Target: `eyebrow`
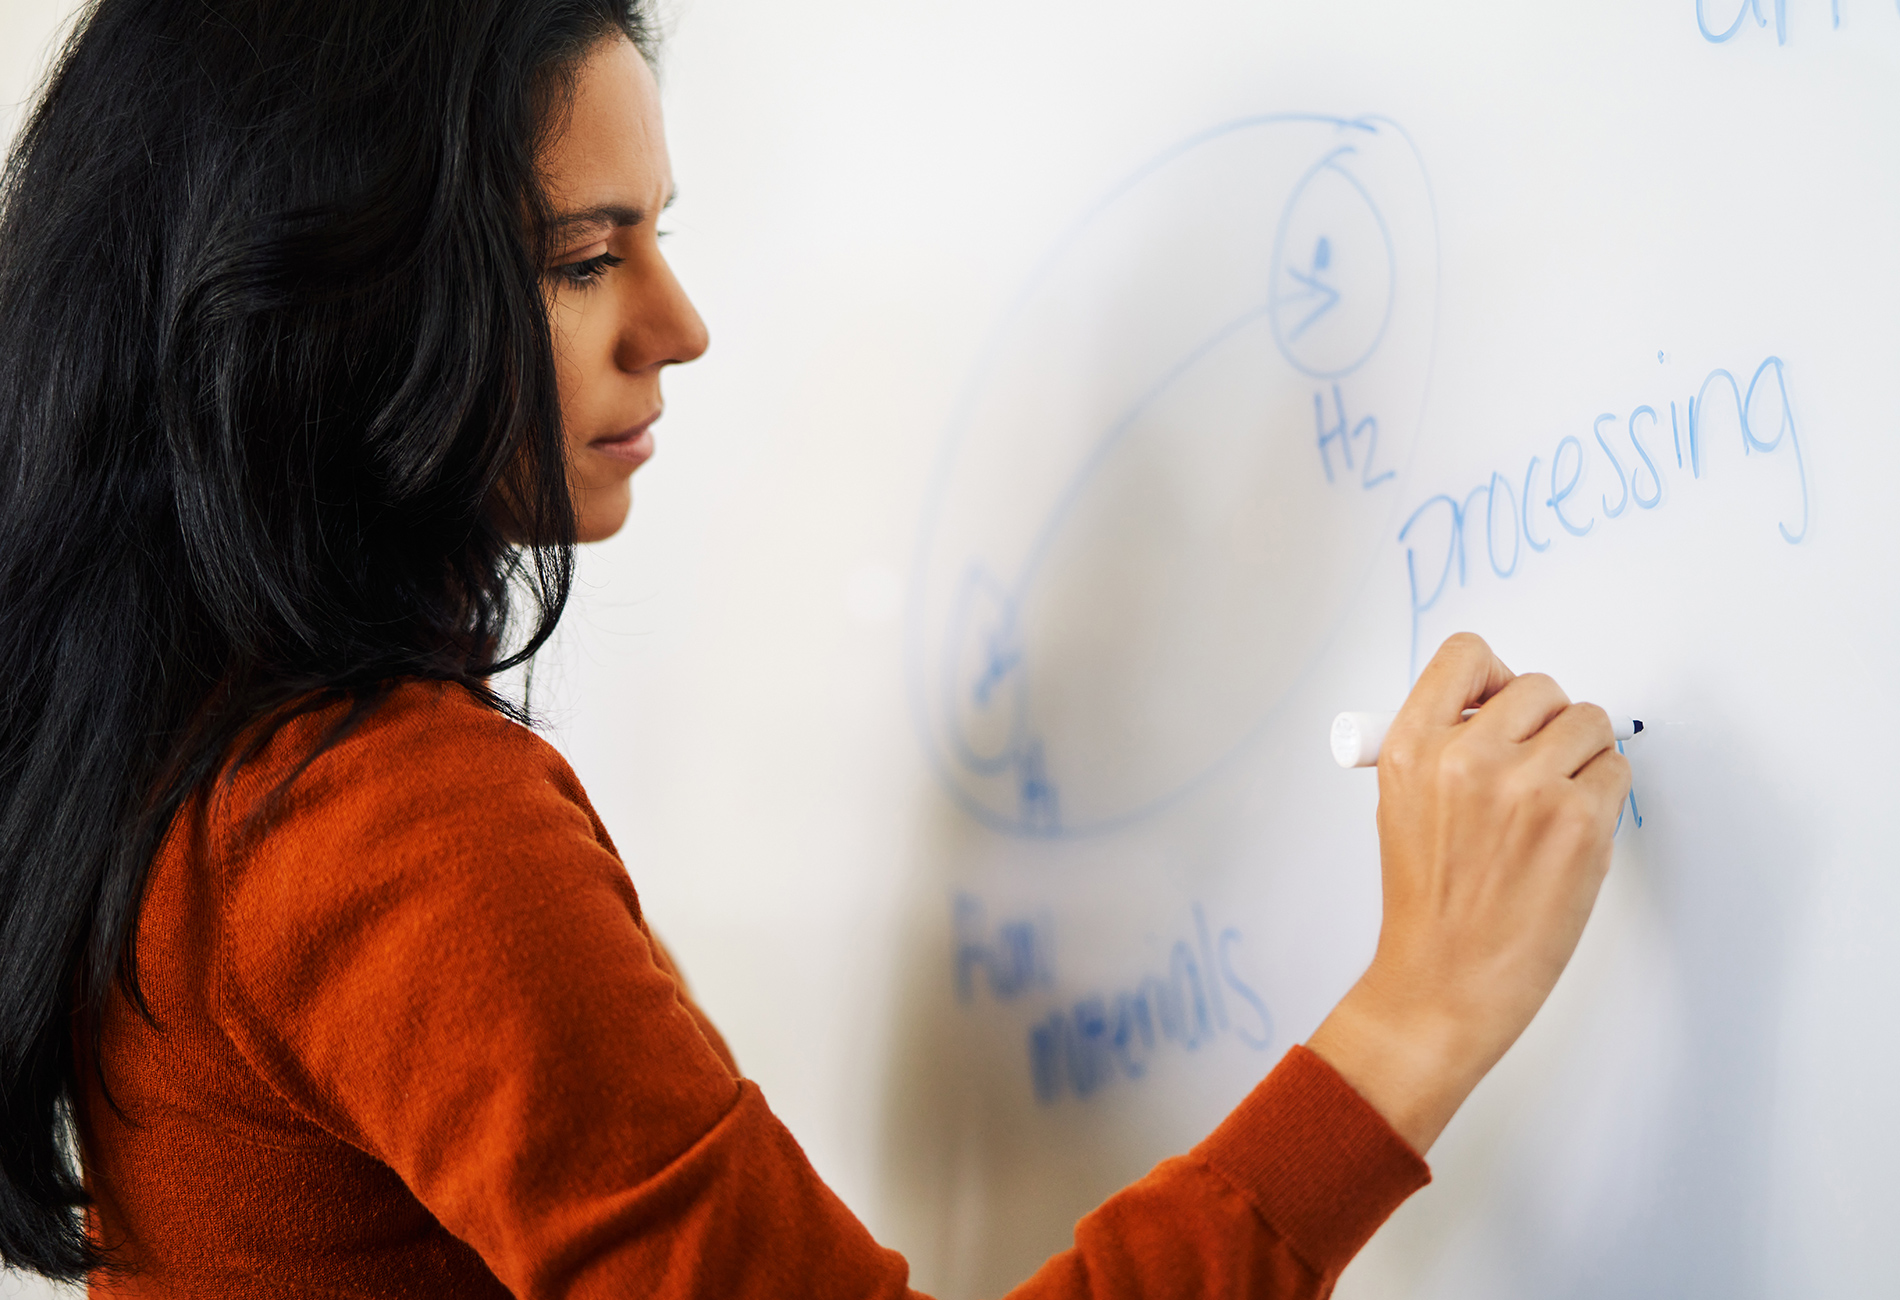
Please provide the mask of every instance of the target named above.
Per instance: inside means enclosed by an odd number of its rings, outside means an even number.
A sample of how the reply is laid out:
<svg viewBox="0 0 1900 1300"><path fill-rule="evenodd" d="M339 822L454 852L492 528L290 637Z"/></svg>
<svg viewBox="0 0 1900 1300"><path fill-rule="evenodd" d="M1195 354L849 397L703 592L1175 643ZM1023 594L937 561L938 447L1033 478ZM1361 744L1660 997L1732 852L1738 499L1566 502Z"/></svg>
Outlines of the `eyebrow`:
<svg viewBox="0 0 1900 1300"><path fill-rule="evenodd" d="M646 221L648 213L642 208L611 204L606 204L557 215L552 223L554 234L565 237L580 229L603 226L613 228L636 226ZM675 189L662 206L662 210L672 207L678 196Z"/></svg>

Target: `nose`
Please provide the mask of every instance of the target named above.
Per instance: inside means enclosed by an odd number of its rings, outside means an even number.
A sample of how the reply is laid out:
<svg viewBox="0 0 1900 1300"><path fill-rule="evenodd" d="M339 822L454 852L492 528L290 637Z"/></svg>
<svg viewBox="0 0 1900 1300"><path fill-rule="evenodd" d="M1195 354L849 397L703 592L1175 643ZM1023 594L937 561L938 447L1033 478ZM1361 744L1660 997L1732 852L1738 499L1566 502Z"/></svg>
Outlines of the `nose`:
<svg viewBox="0 0 1900 1300"><path fill-rule="evenodd" d="M637 280L625 303L621 327L616 344L615 364L622 370L631 373L695 360L705 352L710 343L707 327L667 262L656 253L651 260L648 273Z"/></svg>

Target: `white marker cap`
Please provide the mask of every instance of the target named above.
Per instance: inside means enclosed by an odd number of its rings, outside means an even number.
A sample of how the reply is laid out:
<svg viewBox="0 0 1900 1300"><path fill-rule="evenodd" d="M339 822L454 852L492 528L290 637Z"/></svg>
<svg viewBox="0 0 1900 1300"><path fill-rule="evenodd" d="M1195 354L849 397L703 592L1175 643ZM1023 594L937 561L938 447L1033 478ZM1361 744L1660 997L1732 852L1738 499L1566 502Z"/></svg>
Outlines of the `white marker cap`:
<svg viewBox="0 0 1900 1300"><path fill-rule="evenodd" d="M1342 768L1375 767L1382 741L1395 716L1390 713L1342 712L1336 718L1331 729L1331 745L1333 756Z"/></svg>

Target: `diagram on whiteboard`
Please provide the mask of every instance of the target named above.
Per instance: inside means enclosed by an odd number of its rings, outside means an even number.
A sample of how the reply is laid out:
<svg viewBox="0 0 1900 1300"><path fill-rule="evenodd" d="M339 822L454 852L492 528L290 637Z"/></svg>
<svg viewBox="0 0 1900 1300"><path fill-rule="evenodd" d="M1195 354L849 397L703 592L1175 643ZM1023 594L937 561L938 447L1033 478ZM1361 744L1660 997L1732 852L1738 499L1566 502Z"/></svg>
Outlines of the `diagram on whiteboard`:
<svg viewBox="0 0 1900 1300"><path fill-rule="evenodd" d="M940 776L967 812L998 830L1039 837L1090 833L1141 818L1194 787L1249 741L1330 639L1391 529L1422 414L1431 366L1438 281L1437 229L1428 175L1410 139L1390 121L1274 114L1225 124L1180 142L1117 184L1058 240L1000 325L953 420L920 537L909 624L911 685L917 721Z"/></svg>

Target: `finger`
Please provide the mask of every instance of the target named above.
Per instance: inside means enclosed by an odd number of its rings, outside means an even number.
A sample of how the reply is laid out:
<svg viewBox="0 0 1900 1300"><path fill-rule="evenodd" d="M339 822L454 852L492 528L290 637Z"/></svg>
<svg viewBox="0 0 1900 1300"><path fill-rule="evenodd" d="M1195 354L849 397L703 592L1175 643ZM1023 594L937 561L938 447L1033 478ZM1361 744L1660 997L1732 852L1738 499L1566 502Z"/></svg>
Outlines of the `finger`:
<svg viewBox="0 0 1900 1300"><path fill-rule="evenodd" d="M1459 722L1464 709L1477 705L1501 691L1514 677L1483 639L1472 633L1457 633L1444 642L1423 671L1400 712L1400 721L1448 727Z"/></svg>
<svg viewBox="0 0 1900 1300"><path fill-rule="evenodd" d="M1569 699L1553 679L1543 674L1528 674L1514 678L1488 700L1471 721L1472 726L1480 732L1515 743L1524 741L1536 735L1570 705Z"/></svg>
<svg viewBox="0 0 1900 1300"><path fill-rule="evenodd" d="M1597 754L1575 773L1573 780L1604 808L1606 816L1620 804L1631 788L1630 766L1626 757L1612 747Z"/></svg>
<svg viewBox="0 0 1900 1300"><path fill-rule="evenodd" d="M1605 751L1614 751L1615 739L1609 716L1598 706L1586 703L1570 705L1555 716L1530 738L1529 745L1534 763L1551 774L1572 777Z"/></svg>

